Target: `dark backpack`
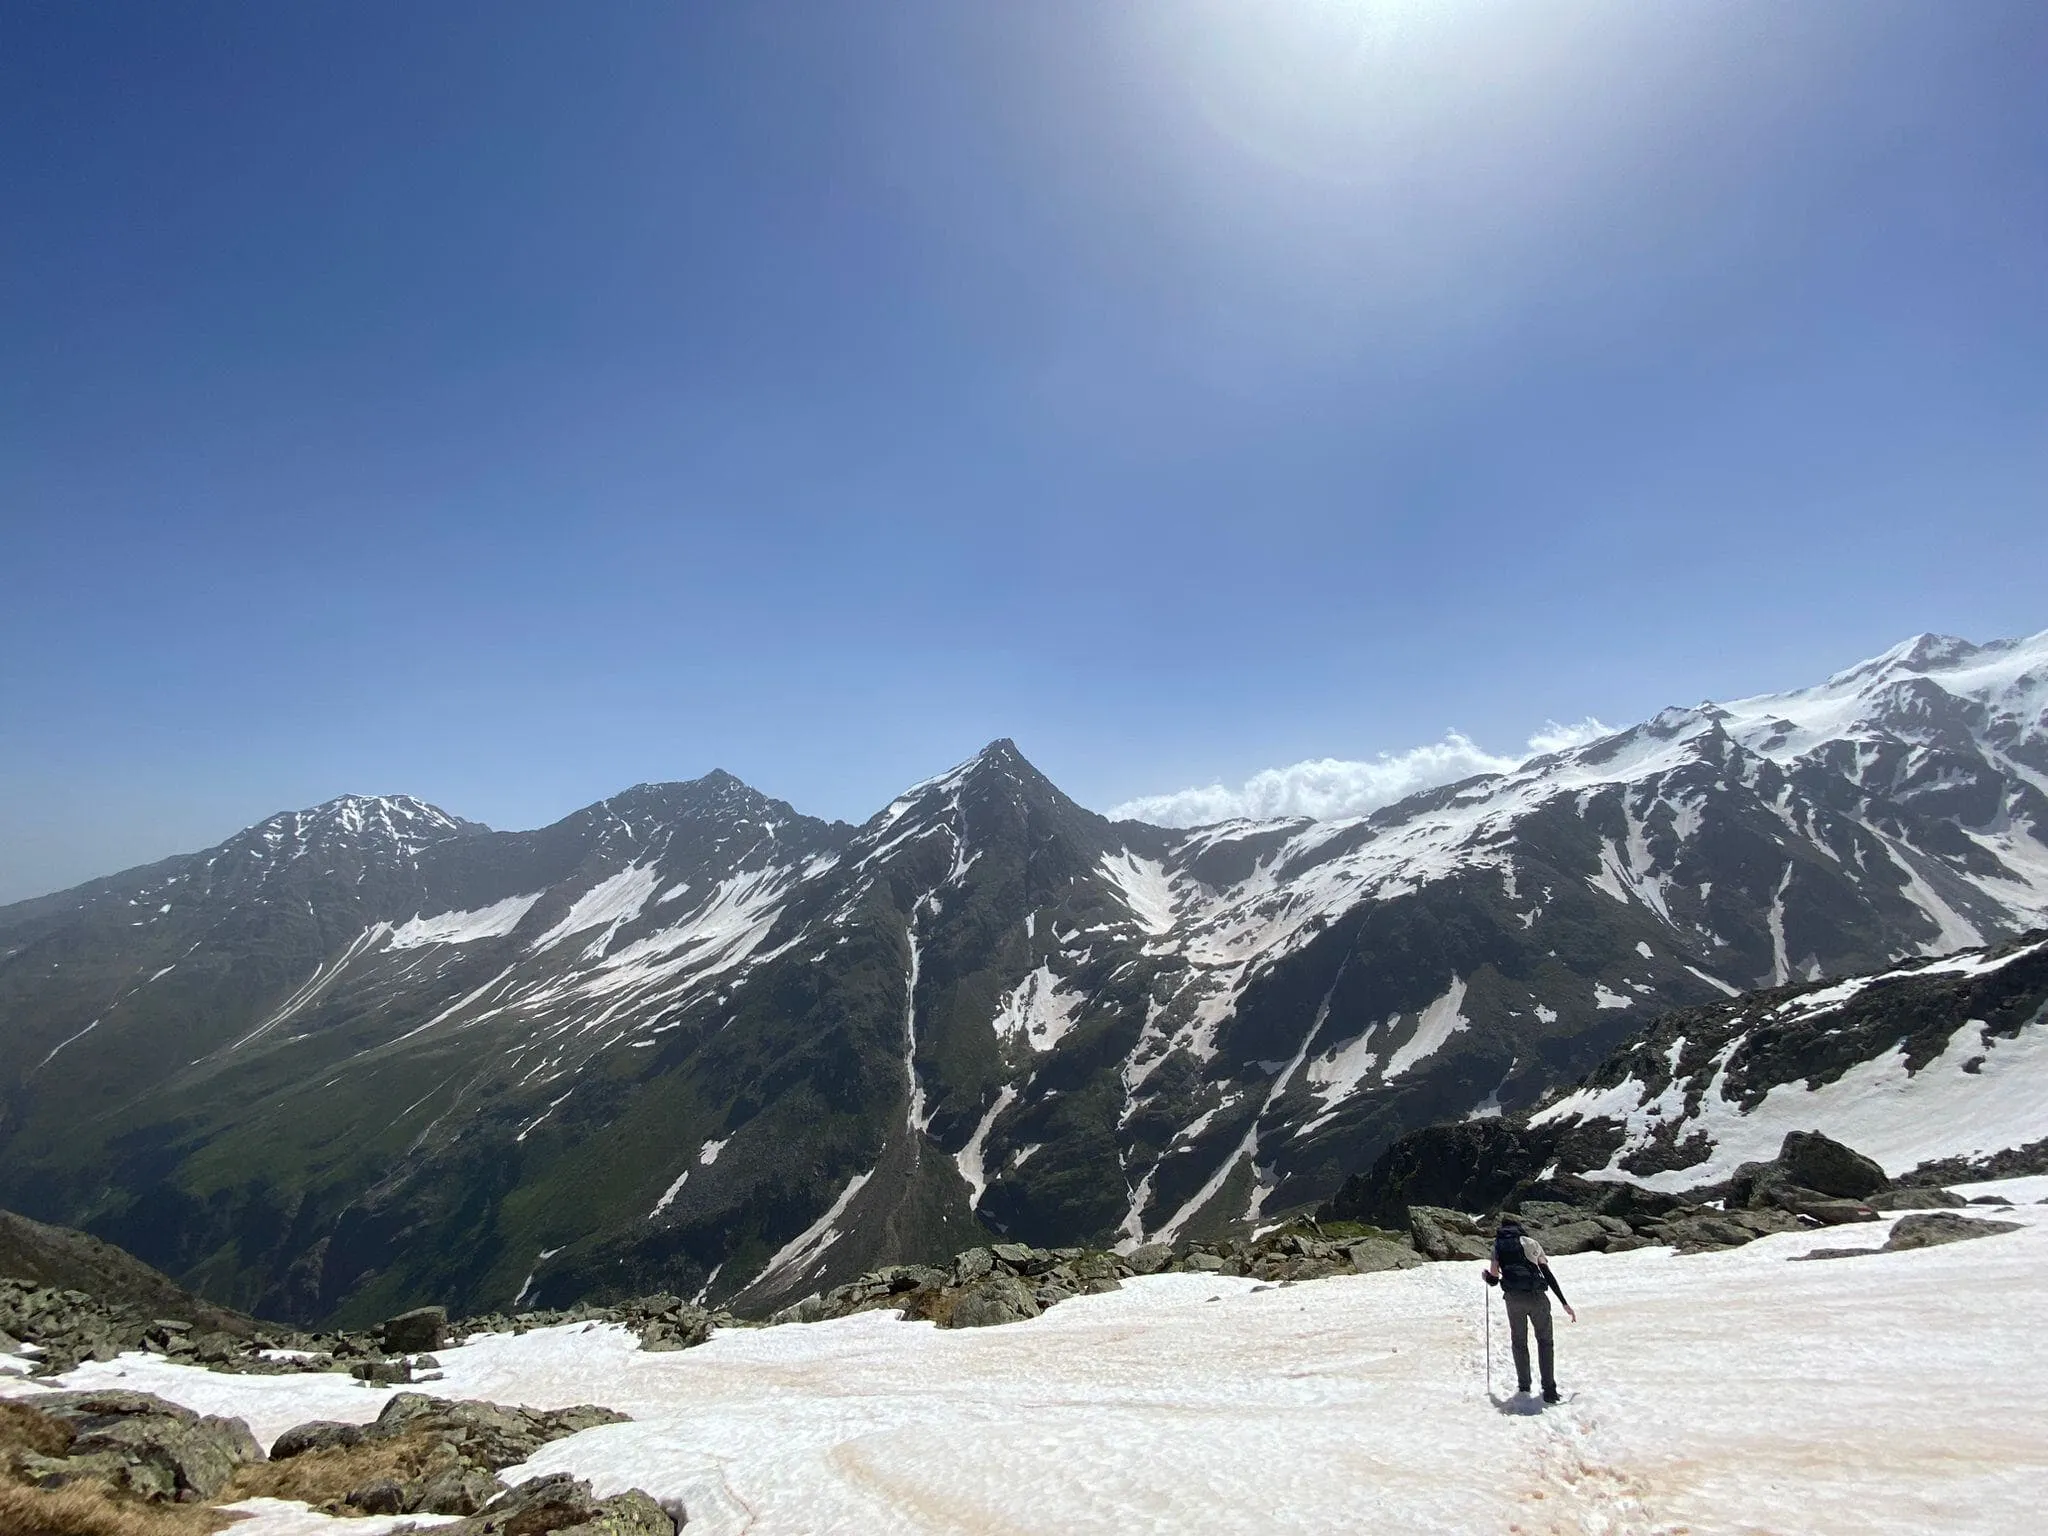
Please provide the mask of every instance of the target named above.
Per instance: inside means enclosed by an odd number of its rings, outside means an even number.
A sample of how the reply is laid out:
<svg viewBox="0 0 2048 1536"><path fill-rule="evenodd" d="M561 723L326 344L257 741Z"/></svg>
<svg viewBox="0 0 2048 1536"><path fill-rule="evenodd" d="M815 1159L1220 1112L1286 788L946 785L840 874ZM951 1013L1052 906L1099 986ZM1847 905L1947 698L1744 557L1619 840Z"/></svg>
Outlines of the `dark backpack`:
<svg viewBox="0 0 2048 1536"><path fill-rule="evenodd" d="M1506 1292L1535 1293L1544 1288L1540 1270L1529 1261L1522 1240L1522 1229L1515 1223L1503 1223L1495 1238L1494 1259L1500 1274L1501 1289Z"/></svg>

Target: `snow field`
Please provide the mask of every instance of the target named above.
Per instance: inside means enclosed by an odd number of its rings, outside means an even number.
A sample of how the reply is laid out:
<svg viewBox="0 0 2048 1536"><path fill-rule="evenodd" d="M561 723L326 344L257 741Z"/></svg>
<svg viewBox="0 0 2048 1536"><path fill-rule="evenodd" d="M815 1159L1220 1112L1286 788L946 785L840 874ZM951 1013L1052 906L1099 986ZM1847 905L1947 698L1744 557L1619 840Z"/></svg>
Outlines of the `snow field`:
<svg viewBox="0 0 2048 1536"><path fill-rule="evenodd" d="M645 1355L622 1330L587 1325L488 1338L440 1354L447 1378L423 1390L540 1407L603 1401L636 1417L547 1446L522 1472L572 1471L606 1494L630 1486L685 1501L694 1533L939 1532L1230 1532L1813 1533L2013 1532L2033 1526L2048 1467L2048 1411L2038 1393L2038 1321L2048 1303L2048 1207L2017 1206L2022 1232L1935 1249L1820 1263L1785 1262L1814 1248L1881 1244L1886 1223L1783 1235L1725 1253L1682 1257L1662 1249L1558 1259L1556 1268L1584 1321L1557 1319L1560 1377L1572 1400L1547 1412L1500 1412L1485 1394L1479 1266L1461 1263L1285 1287L1194 1275L1156 1276L1001 1329L948 1332L874 1313L822 1324L727 1332L696 1351ZM332 1376L235 1378L133 1355L71 1373L68 1385L127 1385L249 1420L261 1439L309 1418L371 1419L387 1396ZM295 1536L321 1528L271 1512L237 1528L245 1536ZM1495 1391L1513 1385L1498 1301L1494 1301ZM2048 1193L2048 1178L1981 1187L2031 1202Z"/></svg>

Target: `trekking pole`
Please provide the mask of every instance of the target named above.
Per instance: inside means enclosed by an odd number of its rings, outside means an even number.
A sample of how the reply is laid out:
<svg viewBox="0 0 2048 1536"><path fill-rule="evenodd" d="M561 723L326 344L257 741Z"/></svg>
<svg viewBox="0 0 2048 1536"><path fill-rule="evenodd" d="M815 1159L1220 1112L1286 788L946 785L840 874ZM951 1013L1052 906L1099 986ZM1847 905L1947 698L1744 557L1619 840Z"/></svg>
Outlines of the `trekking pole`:
<svg viewBox="0 0 2048 1536"><path fill-rule="evenodd" d="M1482 1290L1482 1303L1485 1320L1484 1328L1486 1361L1486 1385L1489 1398L1493 1396L1492 1377L1492 1359L1490 1333L1491 1307L1491 1291L1489 1287Z"/></svg>

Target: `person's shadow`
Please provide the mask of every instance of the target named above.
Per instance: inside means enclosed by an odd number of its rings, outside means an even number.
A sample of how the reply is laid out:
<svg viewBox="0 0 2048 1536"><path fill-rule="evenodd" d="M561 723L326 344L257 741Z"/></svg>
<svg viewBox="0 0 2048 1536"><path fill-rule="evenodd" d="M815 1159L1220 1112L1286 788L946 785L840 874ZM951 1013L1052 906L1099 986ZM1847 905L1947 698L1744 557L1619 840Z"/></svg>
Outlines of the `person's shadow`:
<svg viewBox="0 0 2048 1536"><path fill-rule="evenodd" d="M1542 1414L1546 1408L1543 1399L1533 1394L1517 1394L1505 1397L1490 1393L1490 1399L1498 1412L1505 1416L1529 1416Z"/></svg>

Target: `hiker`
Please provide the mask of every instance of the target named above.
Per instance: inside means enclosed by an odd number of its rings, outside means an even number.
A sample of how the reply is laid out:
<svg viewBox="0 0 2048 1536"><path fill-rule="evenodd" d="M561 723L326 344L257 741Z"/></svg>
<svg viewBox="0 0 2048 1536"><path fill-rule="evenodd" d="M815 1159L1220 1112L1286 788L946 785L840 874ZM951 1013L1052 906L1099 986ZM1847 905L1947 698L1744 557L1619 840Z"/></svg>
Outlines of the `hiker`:
<svg viewBox="0 0 2048 1536"><path fill-rule="evenodd" d="M1531 1391L1528 1333L1532 1324L1536 1335L1544 1401L1552 1404L1562 1400L1555 1381L1552 1320L1546 1288L1555 1294L1569 1317L1576 1322L1576 1314L1564 1294L1538 1241L1526 1235L1517 1221L1504 1217L1498 1227L1491 1262L1482 1277L1487 1285L1500 1285L1509 1323L1512 1351L1521 1395Z"/></svg>

